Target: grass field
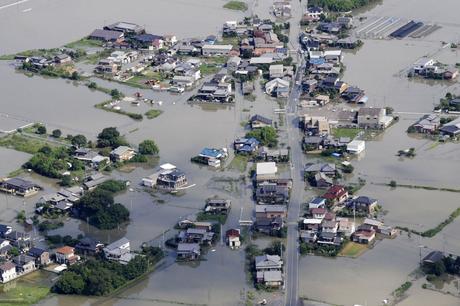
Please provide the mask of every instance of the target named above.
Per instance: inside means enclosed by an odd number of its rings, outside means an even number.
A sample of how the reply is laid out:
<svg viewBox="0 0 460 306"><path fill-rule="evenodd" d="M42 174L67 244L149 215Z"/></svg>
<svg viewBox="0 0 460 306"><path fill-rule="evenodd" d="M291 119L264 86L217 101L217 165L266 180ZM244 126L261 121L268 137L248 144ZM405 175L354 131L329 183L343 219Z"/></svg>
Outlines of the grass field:
<svg viewBox="0 0 460 306"><path fill-rule="evenodd" d="M241 172L245 172L247 168L248 158L247 156L240 155L236 155L230 163L227 168L230 169L237 170Z"/></svg>
<svg viewBox="0 0 460 306"><path fill-rule="evenodd" d="M202 64L199 69L200 69L200 71L203 76L212 74L216 74L219 70L220 68L215 65L211 64Z"/></svg>
<svg viewBox="0 0 460 306"><path fill-rule="evenodd" d="M223 6L223 7L227 9L243 11L246 11L248 8L247 4L245 2L239 1L230 1Z"/></svg>
<svg viewBox="0 0 460 306"><path fill-rule="evenodd" d="M43 287L33 287L17 285L17 286L8 290L4 289L2 290L6 291L0 294L0 305L5 306L26 306L35 304L39 301L47 296L50 290L49 288Z"/></svg>
<svg viewBox="0 0 460 306"><path fill-rule="evenodd" d="M46 140L40 141L41 140L31 138L20 134L15 134L0 138L0 146L31 154L37 153L41 148L47 144Z"/></svg>
<svg viewBox="0 0 460 306"><path fill-rule="evenodd" d="M354 258L358 257L364 253L367 249L367 245L355 243L356 242L348 242L343 248L338 255L339 256L350 257Z"/></svg>
<svg viewBox="0 0 460 306"><path fill-rule="evenodd" d="M101 41L85 38L84 38L77 41L66 44L65 47L69 48L73 48L73 49L77 48L94 47L101 47L103 46L103 42Z"/></svg>
<svg viewBox="0 0 460 306"><path fill-rule="evenodd" d="M349 137L352 139L356 137L358 133L362 131L362 129L354 128L333 128L332 131L332 135L336 137Z"/></svg>

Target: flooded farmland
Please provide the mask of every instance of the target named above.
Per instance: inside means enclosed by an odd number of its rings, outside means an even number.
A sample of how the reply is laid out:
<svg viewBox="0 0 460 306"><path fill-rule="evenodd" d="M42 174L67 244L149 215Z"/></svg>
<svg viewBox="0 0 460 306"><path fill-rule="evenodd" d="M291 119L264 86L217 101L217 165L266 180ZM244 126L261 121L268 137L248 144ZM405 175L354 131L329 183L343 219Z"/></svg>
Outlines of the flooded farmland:
<svg viewBox="0 0 460 306"><path fill-rule="evenodd" d="M191 105L187 102L188 94L179 96L132 88L99 80L98 83L108 88L117 88L130 96L139 90L147 98L163 101L160 116L152 120L134 121L127 117L94 108L95 104L107 100L108 96L68 81L25 76L14 72L10 66L0 62L0 91L9 99L0 99L0 111L21 122L42 122L51 128L59 128L66 134L83 134L93 140L104 127L116 126L129 142L136 145L144 139L154 139L160 148L161 157L157 164L171 162L186 173L190 182L195 185L182 195L149 194L138 187L141 178L151 174L154 167L139 167L131 172L114 172L112 176L130 180L134 190L118 195L116 200L129 208L132 221L127 226L111 231L99 230L80 220L67 220L64 227L54 230L50 234L88 235L109 243L125 235L136 247L170 229L179 219L202 209L206 198L216 195L232 199L232 210L224 229L237 226L241 213L244 219L251 217L253 207L252 194L248 172L212 170L190 163L190 158L207 146L228 148L235 137L243 135L245 131L241 124L254 113L274 117L274 109L279 107L276 101L265 97L258 89L256 102L245 100L238 92L234 106ZM424 113L428 113L446 92L460 93L458 82L446 83L408 80L405 70L420 57L430 54L446 64L460 62L457 52L442 46L441 41L458 41L458 0L444 0L442 15L436 8L438 4L430 0L386 1L363 13L363 17L396 16L423 20L441 25L440 29L421 39L389 40L365 40L362 48L354 54L346 52L344 61L347 68L342 80L365 89L371 106L391 106L399 113L400 121L376 140L367 143L366 155L360 161L353 161L356 177L363 177L368 183L359 193L377 198L385 211L384 221L393 226L405 226L422 231L436 226L458 207L458 193L382 186L392 180L405 184L452 188L459 188L457 175L460 171L460 145L452 143L434 145L430 140L409 137L404 131ZM223 21L239 19L244 14L222 9L223 0L206 0L166 0L121 2L113 6L111 1L82 1L31 0L10 8L0 10L0 28L16 28L0 32L0 55L35 48L55 47L80 38L99 26L124 19L144 25L150 32L159 34L174 33L180 37L199 36L217 33ZM39 305L118 305L243 305L248 286L244 266L244 251L232 251L218 243L214 250L207 253L204 261L195 267L167 262L145 279L111 298L89 298L69 296L54 296ZM357 259L342 258L332 259L310 256L301 259L299 269L299 296L341 305L380 305L418 266L420 240L404 234L393 240L384 240ZM456 220L435 237L423 239L424 255L431 249L443 249L460 254L460 221ZM459 299L425 290L414 284L400 305L458 305ZM34 201L0 195L0 221L15 225L15 215L23 209L28 213L34 210ZM0 176L18 169L30 155L0 148L0 159L9 161L0 163ZM250 3L253 11L266 18L272 1L258 0ZM415 147L417 154L414 159L402 159L396 155L397 150ZM55 189L54 182L31 175L32 179L46 188L40 195ZM124 109L142 114L152 107L143 104L137 107L127 104ZM17 124L0 118L0 129L15 129ZM0 6L8 4L7 0L0 0Z"/></svg>

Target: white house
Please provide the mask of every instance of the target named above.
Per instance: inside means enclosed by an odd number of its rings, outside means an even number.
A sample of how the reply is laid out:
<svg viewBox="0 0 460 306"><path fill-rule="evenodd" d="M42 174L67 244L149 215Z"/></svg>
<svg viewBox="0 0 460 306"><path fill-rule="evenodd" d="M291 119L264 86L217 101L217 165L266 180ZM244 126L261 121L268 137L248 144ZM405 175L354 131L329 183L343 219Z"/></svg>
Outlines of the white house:
<svg viewBox="0 0 460 306"><path fill-rule="evenodd" d="M279 97L287 97L289 93L289 81L284 80L279 78L275 78L265 84L265 90L267 94L271 95L275 95Z"/></svg>
<svg viewBox="0 0 460 306"><path fill-rule="evenodd" d="M347 144L347 152L353 154L358 154L364 151L365 149L365 141L359 140L354 140Z"/></svg>
<svg viewBox="0 0 460 306"><path fill-rule="evenodd" d="M434 59L426 57L422 57L413 64L412 68L415 73L421 73L426 67L434 65L436 62Z"/></svg>
<svg viewBox="0 0 460 306"><path fill-rule="evenodd" d="M17 277L16 269L16 265L10 261L8 261L0 265L0 272L1 282L4 283L5 283L14 279Z"/></svg>
<svg viewBox="0 0 460 306"><path fill-rule="evenodd" d="M196 80L194 76L181 76L177 75L173 77L172 82L175 85L188 88L193 86Z"/></svg>
<svg viewBox="0 0 460 306"><path fill-rule="evenodd" d="M122 238L108 245L103 249L104 255L106 259L116 261L122 264L127 264L130 260L134 258L134 254L131 254L130 247L130 241L126 238Z"/></svg>

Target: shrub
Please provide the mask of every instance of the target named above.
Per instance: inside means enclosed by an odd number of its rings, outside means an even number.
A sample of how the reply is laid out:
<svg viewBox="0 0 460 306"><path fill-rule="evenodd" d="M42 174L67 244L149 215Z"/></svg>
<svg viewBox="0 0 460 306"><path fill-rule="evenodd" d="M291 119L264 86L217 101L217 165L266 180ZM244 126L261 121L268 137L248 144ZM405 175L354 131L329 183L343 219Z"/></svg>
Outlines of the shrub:
<svg viewBox="0 0 460 306"><path fill-rule="evenodd" d="M38 125L36 132L38 134L42 134L40 135L46 134L47 130L45 126L41 125L39 127Z"/></svg>
<svg viewBox="0 0 460 306"><path fill-rule="evenodd" d="M56 138L60 138L62 134L61 130L57 129L56 129L52 131L52 136Z"/></svg>

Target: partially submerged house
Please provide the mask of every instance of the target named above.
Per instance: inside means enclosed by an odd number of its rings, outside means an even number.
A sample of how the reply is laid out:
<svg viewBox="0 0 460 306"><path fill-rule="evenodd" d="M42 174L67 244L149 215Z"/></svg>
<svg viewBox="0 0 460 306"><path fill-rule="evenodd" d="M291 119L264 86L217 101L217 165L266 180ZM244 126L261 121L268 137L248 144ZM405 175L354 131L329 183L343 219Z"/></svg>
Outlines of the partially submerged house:
<svg viewBox="0 0 460 306"><path fill-rule="evenodd" d="M255 259L256 281L257 282L269 287L279 287L283 285L283 276L282 272L283 262L280 256L276 255L263 255L261 256L256 256Z"/></svg>
<svg viewBox="0 0 460 306"><path fill-rule="evenodd" d="M258 149L260 144L258 140L254 138L239 138L234 141L234 148L236 152L236 153L245 154L250 154L255 153Z"/></svg>
<svg viewBox="0 0 460 306"><path fill-rule="evenodd" d="M240 235L240 230L238 229L230 229L226 231L226 235L225 235L228 246L232 249L237 249L241 246Z"/></svg>
<svg viewBox="0 0 460 306"><path fill-rule="evenodd" d="M211 245L213 241L214 237L214 232L201 228L194 228L190 227L185 230L180 232L178 236L179 241L182 243L196 243L200 245Z"/></svg>
<svg viewBox="0 0 460 306"><path fill-rule="evenodd" d="M412 126L415 131L419 133L428 134L432 134L436 132L439 128L441 125L441 117L435 114L430 114L424 116Z"/></svg>
<svg viewBox="0 0 460 306"><path fill-rule="evenodd" d="M282 180L271 181L273 182L265 181L258 184L255 188L255 199L258 204L286 204L289 202L290 194L290 190L292 187L292 182L289 180L286 181Z"/></svg>
<svg viewBox="0 0 460 306"><path fill-rule="evenodd" d="M184 172L176 168L168 170L162 171L158 176L156 180L156 187L159 189L172 192L176 191L187 186L188 182Z"/></svg>
<svg viewBox="0 0 460 306"><path fill-rule="evenodd" d="M393 117L387 116L385 108L362 107L358 111L357 123L360 128L379 129L383 129L389 126L393 120Z"/></svg>
<svg viewBox="0 0 460 306"><path fill-rule="evenodd" d="M25 197L31 196L37 193L43 188L34 183L21 178L11 178L9 179L5 179L0 182L0 191L8 193Z"/></svg>
<svg viewBox="0 0 460 306"><path fill-rule="evenodd" d="M206 203L204 210L205 213L214 214L222 214L227 215L229 212L231 208L231 200L225 199L213 198L207 200Z"/></svg>
<svg viewBox="0 0 460 306"><path fill-rule="evenodd" d="M122 162L131 160L136 154L135 150L134 149L127 146L120 146L118 147L112 151L110 153L111 158L115 161L120 161Z"/></svg>
<svg viewBox="0 0 460 306"><path fill-rule="evenodd" d="M359 154L365 150L365 141L363 140L356 140L356 139L347 144L346 149L348 153L353 154Z"/></svg>
<svg viewBox="0 0 460 306"><path fill-rule="evenodd" d="M347 201L346 203L346 207L355 211L367 213L365 214L371 214L376 210L377 206L378 203L376 199L371 198L367 196L359 196L354 198Z"/></svg>
<svg viewBox="0 0 460 306"><path fill-rule="evenodd" d="M183 261L195 260L199 259L199 258L201 254L201 248L199 244L197 243L179 243L177 247L177 260L185 260Z"/></svg>
<svg viewBox="0 0 460 306"><path fill-rule="evenodd" d="M195 162L213 167L217 168L221 166L223 160L224 160L228 157L228 153L226 148L219 149L211 148L204 148L199 154L198 156L192 158L192 161Z"/></svg>
<svg viewBox="0 0 460 306"><path fill-rule="evenodd" d="M259 115L255 115L250 118L249 122L252 129L262 128L263 127L272 126L273 122L272 120L263 116Z"/></svg>

